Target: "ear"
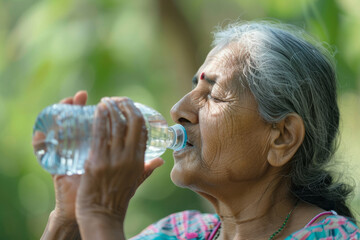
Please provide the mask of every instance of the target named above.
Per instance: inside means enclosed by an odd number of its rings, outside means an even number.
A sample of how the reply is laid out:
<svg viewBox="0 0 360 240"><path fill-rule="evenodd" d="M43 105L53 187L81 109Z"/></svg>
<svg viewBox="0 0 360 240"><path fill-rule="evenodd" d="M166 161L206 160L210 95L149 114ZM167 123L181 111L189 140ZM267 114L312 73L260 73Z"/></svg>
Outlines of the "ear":
<svg viewBox="0 0 360 240"><path fill-rule="evenodd" d="M267 160L268 160L269 164L275 167L279 167L283 166L291 160L302 143L305 135L305 129L304 124L302 119L299 115L295 113L291 113L278 123L274 124L270 134L270 143Z"/></svg>

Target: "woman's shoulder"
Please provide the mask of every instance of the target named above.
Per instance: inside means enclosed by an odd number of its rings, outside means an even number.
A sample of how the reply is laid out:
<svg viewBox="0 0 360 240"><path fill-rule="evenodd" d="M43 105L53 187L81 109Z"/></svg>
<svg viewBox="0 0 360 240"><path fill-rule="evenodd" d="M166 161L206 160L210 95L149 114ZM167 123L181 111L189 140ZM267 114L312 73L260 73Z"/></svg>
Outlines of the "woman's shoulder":
<svg viewBox="0 0 360 240"><path fill-rule="evenodd" d="M148 239L146 240L155 239L202 239L207 238L211 231L219 221L219 217L215 214L205 214L198 211L191 210L172 214L166 217L151 225L145 229L138 235L130 239L135 240Z"/></svg>
<svg viewBox="0 0 360 240"><path fill-rule="evenodd" d="M334 216L329 216L317 223L306 227L288 236L285 240L304 240L327 239L330 237L329 239L349 239L351 240L360 239L360 231L356 224L347 218L342 216L336 215L332 215Z"/></svg>

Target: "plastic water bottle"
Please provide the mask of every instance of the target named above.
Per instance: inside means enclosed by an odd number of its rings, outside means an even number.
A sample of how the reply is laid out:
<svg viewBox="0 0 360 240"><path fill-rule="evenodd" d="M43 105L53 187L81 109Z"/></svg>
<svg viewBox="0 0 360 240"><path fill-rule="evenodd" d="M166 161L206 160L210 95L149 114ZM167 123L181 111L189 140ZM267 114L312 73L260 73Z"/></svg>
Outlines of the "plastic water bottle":
<svg viewBox="0 0 360 240"><path fill-rule="evenodd" d="M68 175L84 173L84 165L89 153L92 136L92 128L96 106L84 106L64 104L55 104L44 109L38 116L33 130L35 155L43 168L52 174L66 174ZM147 148L145 154L145 161L158 157L164 153L167 148L175 150L179 150L185 147L187 139L187 135L184 127L178 124L168 127L166 121L160 113L142 104L135 103L135 106L142 112L148 132ZM120 117L124 117L119 110ZM109 126L107 126L110 132Z"/></svg>

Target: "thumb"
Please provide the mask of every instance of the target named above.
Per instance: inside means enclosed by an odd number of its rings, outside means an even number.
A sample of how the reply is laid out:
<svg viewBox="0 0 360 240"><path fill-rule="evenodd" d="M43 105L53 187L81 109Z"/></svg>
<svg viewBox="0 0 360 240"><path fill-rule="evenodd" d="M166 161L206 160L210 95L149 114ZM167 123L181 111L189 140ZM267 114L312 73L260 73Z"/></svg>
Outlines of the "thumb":
<svg viewBox="0 0 360 240"><path fill-rule="evenodd" d="M161 158L156 158L145 162L144 171L145 172L151 171L151 172L157 168L164 164L164 160Z"/></svg>
<svg viewBox="0 0 360 240"><path fill-rule="evenodd" d="M150 160L146 162L145 161L144 172L140 180L140 184L139 185L145 181L152 173L154 170L164 164L164 160L161 158L157 158Z"/></svg>

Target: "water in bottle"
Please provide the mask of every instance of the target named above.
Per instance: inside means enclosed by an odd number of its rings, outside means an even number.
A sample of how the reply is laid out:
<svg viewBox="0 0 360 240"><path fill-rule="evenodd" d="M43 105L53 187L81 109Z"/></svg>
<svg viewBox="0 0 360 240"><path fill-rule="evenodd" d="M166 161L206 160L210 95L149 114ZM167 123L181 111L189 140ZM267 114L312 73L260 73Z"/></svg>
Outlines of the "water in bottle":
<svg viewBox="0 0 360 240"><path fill-rule="evenodd" d="M55 104L44 109L37 117L33 132L33 143L36 157L43 168L52 174L80 174L84 173L84 164L88 156L93 135L92 128L96 106L84 106L64 104ZM184 127L178 124L168 127L167 123L161 114L147 106L135 102L135 106L142 112L144 118L148 133L147 147L145 153L145 161L158 157L164 153L167 148L175 150L180 150L186 146L187 136ZM124 118L120 112L119 110L120 117Z"/></svg>

